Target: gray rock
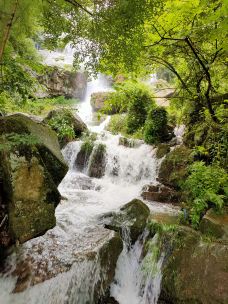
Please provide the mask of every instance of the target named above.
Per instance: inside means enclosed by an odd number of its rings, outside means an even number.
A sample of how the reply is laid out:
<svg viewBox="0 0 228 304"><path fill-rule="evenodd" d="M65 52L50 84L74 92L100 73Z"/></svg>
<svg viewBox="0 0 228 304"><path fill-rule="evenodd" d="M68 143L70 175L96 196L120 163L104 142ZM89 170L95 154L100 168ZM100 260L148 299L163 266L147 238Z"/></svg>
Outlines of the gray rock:
<svg viewBox="0 0 228 304"><path fill-rule="evenodd" d="M42 86L42 88L38 88L35 94L36 98L42 98L53 97L64 96L68 98L77 98L82 99L85 93L87 84L87 78L85 73L77 72L72 72L68 71L55 67L49 67L45 74L40 75L36 75L37 80Z"/></svg>

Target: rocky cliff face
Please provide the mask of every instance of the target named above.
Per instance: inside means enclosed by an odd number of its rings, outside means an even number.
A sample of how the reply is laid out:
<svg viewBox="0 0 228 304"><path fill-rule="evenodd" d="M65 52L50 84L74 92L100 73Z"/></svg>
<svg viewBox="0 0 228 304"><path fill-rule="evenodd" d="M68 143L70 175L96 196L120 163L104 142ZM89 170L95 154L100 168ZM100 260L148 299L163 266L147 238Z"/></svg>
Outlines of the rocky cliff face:
<svg viewBox="0 0 228 304"><path fill-rule="evenodd" d="M45 74L37 75L38 82L41 84L42 88L38 89L35 95L39 98L52 97L64 96L68 98L77 98L82 99L85 93L87 82L87 78L85 73L79 72L72 72L57 68L58 67L51 68L49 67Z"/></svg>

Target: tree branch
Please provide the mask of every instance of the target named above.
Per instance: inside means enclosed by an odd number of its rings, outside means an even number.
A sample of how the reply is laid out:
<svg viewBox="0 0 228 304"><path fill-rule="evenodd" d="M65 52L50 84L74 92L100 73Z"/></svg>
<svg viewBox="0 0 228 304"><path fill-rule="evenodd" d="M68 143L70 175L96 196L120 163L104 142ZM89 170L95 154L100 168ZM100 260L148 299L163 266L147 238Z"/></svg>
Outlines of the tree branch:
<svg viewBox="0 0 228 304"><path fill-rule="evenodd" d="M84 11L91 16L93 16L93 13L91 12L81 4L75 0L65 0L65 2L67 2L74 6L78 7Z"/></svg>
<svg viewBox="0 0 228 304"><path fill-rule="evenodd" d="M16 0L13 7L13 12L12 10L11 16L6 26L6 28L3 34L3 40L1 45L0 46L0 63L2 62L3 54L8 40L10 35L10 31L13 25L14 20L17 9L18 8L19 0Z"/></svg>
<svg viewBox="0 0 228 304"><path fill-rule="evenodd" d="M171 63L170 63L164 59L156 56L151 56L151 59L155 60L157 62L162 65L163 65L168 68L171 72L173 72L181 83L184 89L190 94L192 94L190 90L188 89L187 85L180 75Z"/></svg>

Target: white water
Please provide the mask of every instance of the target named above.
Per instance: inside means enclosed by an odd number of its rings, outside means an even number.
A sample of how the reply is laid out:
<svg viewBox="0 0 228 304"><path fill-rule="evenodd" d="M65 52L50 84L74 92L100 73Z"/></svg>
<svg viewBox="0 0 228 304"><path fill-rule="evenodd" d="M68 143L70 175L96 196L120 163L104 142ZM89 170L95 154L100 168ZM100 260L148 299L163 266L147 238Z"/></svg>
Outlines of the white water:
<svg viewBox="0 0 228 304"><path fill-rule="evenodd" d="M90 98L92 93L100 92L104 92L112 90L110 84L110 80L109 80L105 77L103 75L99 74L97 79L93 79L87 83L87 87L85 97L83 101L79 103L78 107L77 105L78 110L78 114L87 125L89 126L93 125L93 115L92 108L90 102ZM94 128L93 131L96 132L103 130L105 125L101 125Z"/></svg>
<svg viewBox="0 0 228 304"><path fill-rule="evenodd" d="M157 251L158 235L155 235L150 244L150 248L146 256L143 258L143 246L148 233L145 231L143 235L137 241L130 250L128 249L130 245L128 237L124 239L124 248L118 260L114 282L111 286L111 295L121 304L156 304L160 293L160 285L162 276L161 271L164 256L162 253L158 259L157 256Z"/></svg>
<svg viewBox="0 0 228 304"><path fill-rule="evenodd" d="M92 92L108 90L110 87L104 78L101 77L89 83L85 101L79 107L79 114L85 121L91 125L90 129L99 131L96 143L102 143L106 145L106 165L105 174L101 179L91 178L84 173L75 170L75 160L81 145L80 141L69 143L63 151L64 156L69 165L69 171L59 187L59 191L66 199L62 201L56 209L57 226L42 236L27 242L21 246L19 250L8 258L8 267L6 273L0 277L0 304L64 304L68 303L77 304L84 304L93 303L93 294L96 282L98 282L102 271L99 264L99 249L105 241L111 238L114 233L103 228L99 223L98 218L103 214L110 211L116 210L132 199L140 196L141 189L146 184L156 182L158 164L152 147L144 144L134 148L127 148L119 145L119 136L114 136L103 130L108 119L99 126L92 126L92 115L89 98ZM159 293L159 284L161 277L160 269L161 263L159 259L157 277L149 275L144 279L141 270L140 258L142 246L139 240L129 252L126 245L118 261L116 272L116 283L111 286L112 295L122 304L155 304ZM19 293L12 293L18 276L12 273L18 264L25 263L29 269L29 278L24 291ZM152 294L148 303L148 294L152 289Z"/></svg>

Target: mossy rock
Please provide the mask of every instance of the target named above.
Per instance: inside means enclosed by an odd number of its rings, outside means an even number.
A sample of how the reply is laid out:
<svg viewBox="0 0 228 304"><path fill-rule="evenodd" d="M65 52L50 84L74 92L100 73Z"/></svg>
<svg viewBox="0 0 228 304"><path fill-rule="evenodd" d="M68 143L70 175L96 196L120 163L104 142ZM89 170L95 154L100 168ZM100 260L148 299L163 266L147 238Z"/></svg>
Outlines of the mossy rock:
<svg viewBox="0 0 228 304"><path fill-rule="evenodd" d="M204 241L201 234L188 227L178 226L173 230L161 229L161 225L153 225L154 233L158 232L160 241L160 251L165 250L166 254L163 265L163 275L162 279L160 300L168 303L183 304L187 303L192 304L225 304L228 300L228 269L227 265L228 255L228 247L227 243L220 242Z"/></svg>
<svg viewBox="0 0 228 304"><path fill-rule="evenodd" d="M159 172L158 180L165 185L179 189L179 188L181 184L186 178L188 174L188 166L193 162L192 151L192 150L182 145L174 149L166 155L165 159L162 161Z"/></svg>
<svg viewBox="0 0 228 304"><path fill-rule="evenodd" d="M170 146L167 144L162 143L157 145L156 156L158 159L162 158L167 154L170 152Z"/></svg>
<svg viewBox="0 0 228 304"><path fill-rule="evenodd" d="M120 233L112 232L112 236L101 248L99 252L99 256L100 266L102 270L102 274L101 279L96 286L95 291L95 297L94 302L99 304L104 303L102 300L105 296L105 294L108 290L114 278L115 274L116 266L118 258L123 249L123 242L119 234Z"/></svg>
<svg viewBox="0 0 228 304"><path fill-rule="evenodd" d="M38 123L27 116L22 114L14 114L4 117L0 117L0 135L2 138L8 134L30 135L35 138L37 142L36 146L41 156L44 163L48 170L51 174L57 186L61 181L64 177L67 172L68 168L65 162L61 153L60 148L56 134L50 127L42 123Z"/></svg>
<svg viewBox="0 0 228 304"><path fill-rule="evenodd" d="M207 235L212 237L225 239L228 240L228 207L225 207L223 211L224 212L220 214L216 213L213 209L208 210L207 212L201 220L199 228L201 232Z"/></svg>
<svg viewBox="0 0 228 304"><path fill-rule="evenodd" d="M52 129L57 132L59 143L62 149L62 147L63 147L69 142L81 136L83 132L87 132L87 127L86 125L77 114L73 114L72 111L71 111L67 109L61 108L60 109L56 109L49 112L47 116L44 118L43 122L51 126ZM68 128L72 129L72 135L70 138L68 133L65 134L60 131L59 128L62 124L66 124Z"/></svg>
<svg viewBox="0 0 228 304"><path fill-rule="evenodd" d="M141 201L137 199L133 200L122 207L119 212L111 214L112 215L107 215L107 217L104 216L104 220L105 226L106 228L111 229L120 233L123 237L125 233L125 230L128 230L130 235L131 241L134 243L138 238L145 228L150 212L149 208Z"/></svg>
<svg viewBox="0 0 228 304"><path fill-rule="evenodd" d="M4 171L4 181L3 185L6 194L5 197L8 207L9 229L11 237L13 241L17 240L22 243L34 237L44 233L47 230L55 226L55 208L58 204L60 200L60 195L54 182L51 176L47 170L38 151L35 146L30 147L28 146L25 153L24 148L19 147L7 152L1 153L1 165Z"/></svg>
<svg viewBox="0 0 228 304"><path fill-rule="evenodd" d="M82 171L86 166L88 163L89 159L94 147L94 142L90 140L86 141L84 141L81 146L79 153L77 155L75 162L76 168Z"/></svg>
<svg viewBox="0 0 228 304"><path fill-rule="evenodd" d="M59 146L56 134L48 127L42 124L38 123L23 115L19 114L0 118L0 180L2 181L3 195L3 202L7 207L7 213L8 219L5 229L10 235L11 243L18 241L22 243L32 238L42 234L49 229L55 226L55 208L60 201L61 197L57 187L66 173L68 169L63 159Z"/></svg>
<svg viewBox="0 0 228 304"><path fill-rule="evenodd" d="M101 144L96 145L93 149L88 166L88 175L91 177L100 178L105 174L106 158L106 147L104 144L100 143Z"/></svg>

